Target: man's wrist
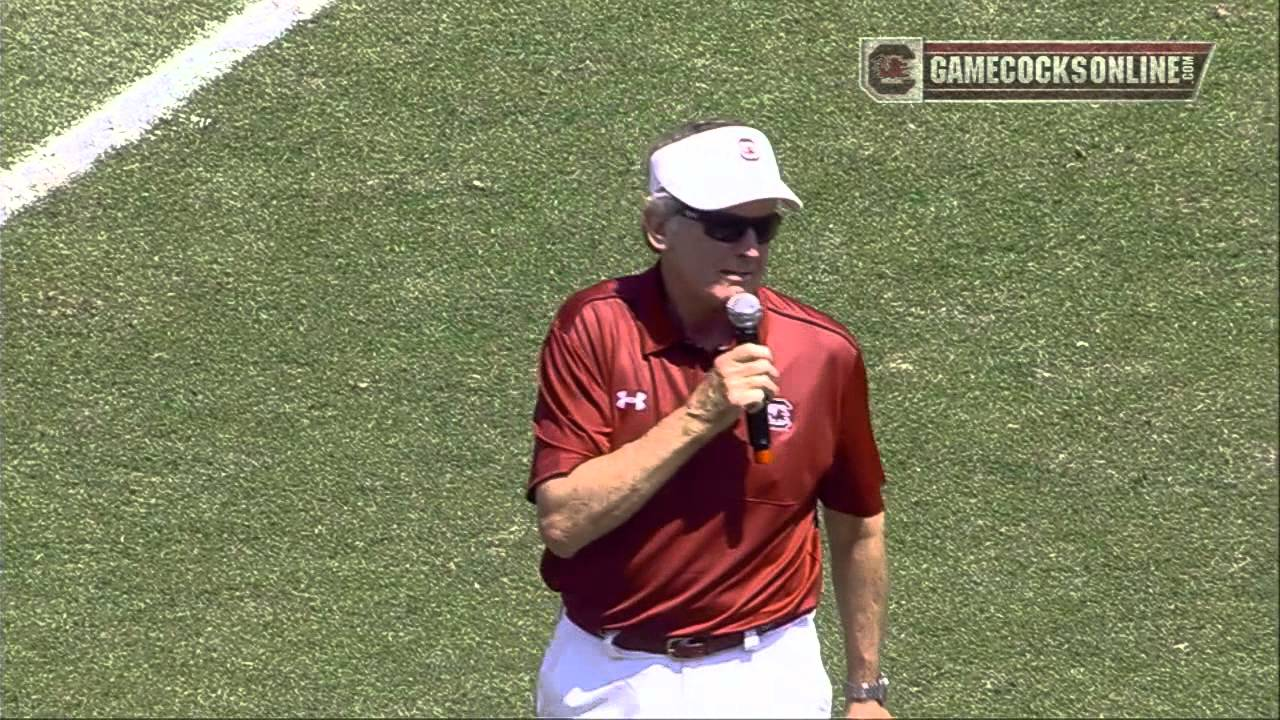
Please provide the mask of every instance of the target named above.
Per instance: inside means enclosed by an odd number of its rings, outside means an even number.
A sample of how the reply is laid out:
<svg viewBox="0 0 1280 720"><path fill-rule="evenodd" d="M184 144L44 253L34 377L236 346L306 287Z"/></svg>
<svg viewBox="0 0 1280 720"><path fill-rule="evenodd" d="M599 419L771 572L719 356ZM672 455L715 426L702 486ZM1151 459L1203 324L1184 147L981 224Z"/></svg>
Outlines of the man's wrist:
<svg viewBox="0 0 1280 720"><path fill-rule="evenodd" d="M719 385L722 381L713 369L707 375L706 379L697 386L684 405L685 414L688 421L683 425L687 436L717 433L724 429L725 420L733 418L732 413L726 411L725 403L717 401L717 396L723 394L723 389Z"/></svg>
<svg viewBox="0 0 1280 720"><path fill-rule="evenodd" d="M699 438L715 434L716 427L712 416L703 409L692 405L686 405L683 409L683 417L680 423L680 430L683 437L690 438Z"/></svg>
<svg viewBox="0 0 1280 720"><path fill-rule="evenodd" d="M844 692L846 701L850 703L867 702L877 702L882 706L886 705L889 681L881 672L874 680L865 682L845 681Z"/></svg>

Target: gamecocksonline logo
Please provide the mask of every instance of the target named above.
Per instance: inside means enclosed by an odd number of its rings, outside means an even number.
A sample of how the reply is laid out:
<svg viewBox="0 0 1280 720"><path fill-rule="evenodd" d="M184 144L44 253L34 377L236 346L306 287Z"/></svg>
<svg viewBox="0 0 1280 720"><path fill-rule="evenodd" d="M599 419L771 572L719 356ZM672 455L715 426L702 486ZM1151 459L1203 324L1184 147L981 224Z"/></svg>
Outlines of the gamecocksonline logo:
<svg viewBox="0 0 1280 720"><path fill-rule="evenodd" d="M1197 97L1215 45L1210 42L1166 41L927 41L922 38L865 38L861 40L860 87L877 102L1114 102L1191 101Z"/></svg>

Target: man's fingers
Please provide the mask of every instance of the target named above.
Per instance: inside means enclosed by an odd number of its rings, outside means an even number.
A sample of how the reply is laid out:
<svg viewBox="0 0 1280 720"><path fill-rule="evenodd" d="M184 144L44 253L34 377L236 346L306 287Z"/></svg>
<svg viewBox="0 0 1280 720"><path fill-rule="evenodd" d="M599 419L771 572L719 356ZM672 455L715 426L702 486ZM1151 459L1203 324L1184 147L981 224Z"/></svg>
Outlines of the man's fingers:
<svg viewBox="0 0 1280 720"><path fill-rule="evenodd" d="M754 411L764 407L771 399L779 394L779 388L775 380L780 377L780 372L773 364L771 351L765 346L753 343L746 343L734 347L717 357L713 373L722 384L724 400L733 407Z"/></svg>
<svg viewBox="0 0 1280 720"><path fill-rule="evenodd" d="M758 359L753 361L736 365L729 370L734 374L742 376L765 376L778 377L780 374L772 362L766 359Z"/></svg>
<svg viewBox="0 0 1280 720"><path fill-rule="evenodd" d="M772 361L772 355L768 348L761 345L748 343L736 346L716 358L715 367L719 374L727 380L736 377L764 375L776 378L781 375Z"/></svg>
<svg viewBox="0 0 1280 720"><path fill-rule="evenodd" d="M776 395L776 391L772 391L762 388L759 392L761 393L760 400L749 403L743 408L748 412L755 412L764 408Z"/></svg>
<svg viewBox="0 0 1280 720"><path fill-rule="evenodd" d="M743 343L735 346L725 353L726 356L735 361L743 363L758 359L772 360L772 354L768 347L754 343Z"/></svg>
<svg viewBox="0 0 1280 720"><path fill-rule="evenodd" d="M729 401L737 406L750 411L762 407L779 394L779 388L772 378L766 375L756 375L735 378L727 383L727 393Z"/></svg>
<svg viewBox="0 0 1280 720"><path fill-rule="evenodd" d="M749 412L755 412L764 408L767 404L770 398L768 391L763 389L754 389L749 392L755 399L743 406L743 409Z"/></svg>
<svg viewBox="0 0 1280 720"><path fill-rule="evenodd" d="M763 390L776 394L780 391L775 380L772 376L765 374L752 374L735 376L724 379L726 387L731 389L750 390Z"/></svg>
<svg viewBox="0 0 1280 720"><path fill-rule="evenodd" d="M731 354L732 350L717 358L714 368L724 376L767 374L775 376L779 374L777 368L768 357L757 357L742 359L735 359Z"/></svg>

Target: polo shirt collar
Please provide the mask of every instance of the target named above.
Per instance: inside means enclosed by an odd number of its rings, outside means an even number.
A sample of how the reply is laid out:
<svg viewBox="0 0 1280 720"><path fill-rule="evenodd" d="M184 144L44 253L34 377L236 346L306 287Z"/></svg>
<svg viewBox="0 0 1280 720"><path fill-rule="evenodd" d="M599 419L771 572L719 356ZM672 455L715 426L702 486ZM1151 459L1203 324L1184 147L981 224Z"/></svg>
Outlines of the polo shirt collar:
<svg viewBox="0 0 1280 720"><path fill-rule="evenodd" d="M634 310L638 321L642 351L646 356L659 352L685 340L684 335L669 303L659 264L655 263L651 268L630 278L634 283L628 283ZM758 295L764 311L760 327L760 336L763 342L768 336L769 321L768 302L770 291L762 287Z"/></svg>

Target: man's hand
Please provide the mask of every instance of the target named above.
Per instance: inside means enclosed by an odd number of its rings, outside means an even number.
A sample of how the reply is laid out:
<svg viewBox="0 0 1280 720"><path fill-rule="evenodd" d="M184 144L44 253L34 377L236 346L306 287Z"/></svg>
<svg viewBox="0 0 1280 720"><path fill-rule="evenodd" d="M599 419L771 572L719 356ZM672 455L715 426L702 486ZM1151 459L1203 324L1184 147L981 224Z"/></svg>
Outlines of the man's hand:
<svg viewBox="0 0 1280 720"><path fill-rule="evenodd" d="M776 394L779 390L773 379L778 376L769 348L755 344L742 344L721 354L683 406L666 416L640 438L582 463L569 474L543 482L536 491L540 535L550 552L566 559L631 518L686 461L709 440L735 423L746 406L765 403L766 393Z"/></svg>
<svg viewBox="0 0 1280 720"><path fill-rule="evenodd" d="M864 700L860 701L848 701L845 718L869 719L876 718L893 718L887 709L874 700Z"/></svg>
<svg viewBox="0 0 1280 720"><path fill-rule="evenodd" d="M716 357L713 368L693 392L687 402L690 413L719 430L728 429L741 415L742 411L758 408L780 392L776 383L779 373L773 364L771 351L763 345L746 343L738 345Z"/></svg>

